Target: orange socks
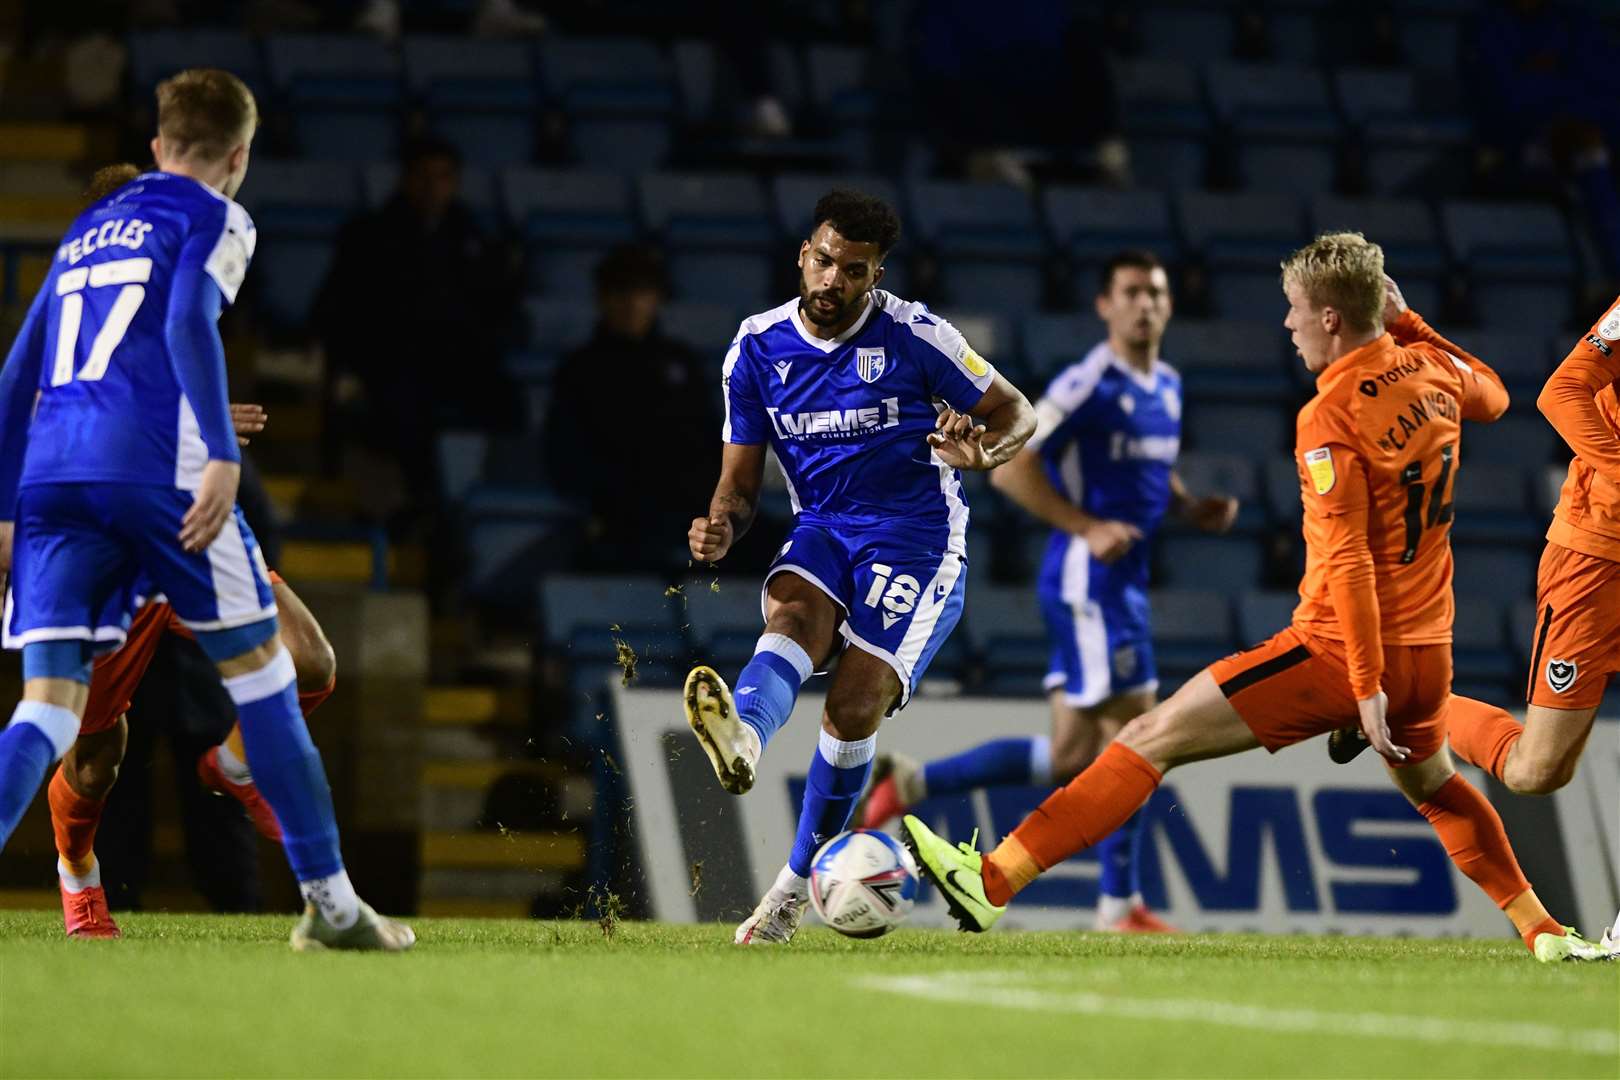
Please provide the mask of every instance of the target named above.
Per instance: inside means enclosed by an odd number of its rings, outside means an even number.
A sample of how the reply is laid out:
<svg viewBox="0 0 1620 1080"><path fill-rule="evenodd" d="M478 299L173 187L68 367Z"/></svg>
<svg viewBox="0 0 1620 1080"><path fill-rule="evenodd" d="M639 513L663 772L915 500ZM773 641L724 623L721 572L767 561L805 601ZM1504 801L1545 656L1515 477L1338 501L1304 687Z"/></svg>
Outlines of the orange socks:
<svg viewBox="0 0 1620 1080"><path fill-rule="evenodd" d="M1076 778L1050 796L986 857L982 868L987 900L1000 906L1042 872L1110 835L1144 804L1161 781L1162 774L1136 752L1116 741Z"/></svg>
<svg viewBox="0 0 1620 1080"><path fill-rule="evenodd" d="M301 710L306 718L330 697L335 689L335 676L322 688L312 691L299 693L298 697Z"/></svg>
<svg viewBox="0 0 1620 1080"><path fill-rule="evenodd" d="M1455 774L1418 808L1435 830L1453 863L1510 916L1528 947L1532 947L1536 935L1543 932L1563 933L1562 927L1548 915L1534 895L1509 844L1501 819L1489 802L1461 774Z"/></svg>
<svg viewBox="0 0 1620 1080"><path fill-rule="evenodd" d="M81 877L87 876L94 870L96 863L93 852L94 839L104 803L88 799L75 792L69 784L63 770L59 764L49 784L47 793L56 845L60 858L71 873Z"/></svg>
<svg viewBox="0 0 1620 1080"><path fill-rule="evenodd" d="M1481 768L1500 780L1511 750L1523 733L1524 727L1503 709L1474 699L1454 695L1450 698L1448 709L1448 738L1453 752L1464 760Z"/></svg>

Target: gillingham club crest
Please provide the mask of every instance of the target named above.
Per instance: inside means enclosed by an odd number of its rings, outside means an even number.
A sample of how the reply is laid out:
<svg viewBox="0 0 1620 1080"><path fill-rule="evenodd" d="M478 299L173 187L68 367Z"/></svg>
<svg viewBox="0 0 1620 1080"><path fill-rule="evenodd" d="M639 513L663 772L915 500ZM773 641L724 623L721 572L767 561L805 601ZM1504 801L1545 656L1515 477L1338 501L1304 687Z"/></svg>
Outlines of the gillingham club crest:
<svg viewBox="0 0 1620 1080"><path fill-rule="evenodd" d="M856 363L858 376L866 383L873 383L882 375L886 367L885 352L883 348L857 348L856 353Z"/></svg>

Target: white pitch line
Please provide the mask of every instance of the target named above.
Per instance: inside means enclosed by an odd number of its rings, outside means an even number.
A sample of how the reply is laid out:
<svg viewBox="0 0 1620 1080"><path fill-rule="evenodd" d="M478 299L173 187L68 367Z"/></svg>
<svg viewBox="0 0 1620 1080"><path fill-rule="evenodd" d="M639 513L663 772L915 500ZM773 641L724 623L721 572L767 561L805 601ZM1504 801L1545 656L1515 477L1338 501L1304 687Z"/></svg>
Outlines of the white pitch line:
<svg viewBox="0 0 1620 1080"><path fill-rule="evenodd" d="M1131 998L1085 991L1028 988L1026 978L1009 973L954 972L936 975L866 976L855 981L863 988L942 1002L1141 1020L1202 1023L1274 1033L1280 1031L1306 1034L1395 1037L1455 1046L1458 1042L1608 1056L1620 1054L1620 1037L1611 1031L1569 1030L1545 1024L1515 1021L1482 1021L1362 1011L1335 1012L1182 998Z"/></svg>

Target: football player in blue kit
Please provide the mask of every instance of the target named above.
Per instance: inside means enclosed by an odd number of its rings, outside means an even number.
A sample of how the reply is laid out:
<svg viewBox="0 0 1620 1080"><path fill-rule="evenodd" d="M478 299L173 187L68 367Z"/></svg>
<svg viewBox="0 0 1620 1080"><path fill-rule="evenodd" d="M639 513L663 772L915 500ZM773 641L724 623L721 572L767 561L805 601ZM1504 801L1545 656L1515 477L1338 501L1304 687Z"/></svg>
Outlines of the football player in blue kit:
<svg viewBox="0 0 1620 1080"><path fill-rule="evenodd" d="M760 754L790 714L803 681L842 651L825 704L818 750L810 764L797 832L786 866L734 938L741 945L791 940L808 902L807 879L814 851L845 828L871 769L880 721L903 706L961 614L965 583L967 514L958 469L989 470L1012 458L1035 430L1034 412L1022 394L980 357L953 327L917 304L880 290L884 257L900 239L900 219L881 199L836 189L817 202L812 235L800 246L800 296L743 322L723 364L725 411L721 476L707 514L694 520L687 539L694 560L718 562L751 524L757 510L767 447L774 451L786 477L796 519L769 570L761 593L765 630L733 693L714 669L699 665L686 678L685 707L689 721L726 791L741 795L752 787Z"/></svg>
<svg viewBox="0 0 1620 1080"><path fill-rule="evenodd" d="M1018 456L991 476L992 485L1053 529L1036 585L1051 644L1051 658L1045 682L1052 713L1052 736L997 739L923 766L900 755L885 755L876 763L872 790L862 808L861 825L876 829L927 797L957 794L988 786L1066 784L1098 755L1124 723L1154 707L1158 682L1149 622L1149 541L1167 512L1207 532L1226 532L1239 506L1231 497L1191 497L1174 470L1180 441L1181 385L1178 373L1158 356L1173 305L1168 279L1160 260L1148 252L1124 251L1109 259L1101 272L1096 308L1109 336L1053 379L1036 407L1038 430ZM1141 833L1134 818L1098 845L1101 874L1096 929L1158 933L1170 928L1143 903L1137 872Z"/></svg>
<svg viewBox="0 0 1620 1080"><path fill-rule="evenodd" d="M215 663L234 703L256 783L282 828L283 846L307 903L292 936L293 947L403 950L415 942L410 928L379 915L358 898L345 870L325 769L300 712L293 660L278 636L277 610L263 556L236 503L240 455L227 401L224 354L216 323L223 304L234 302L254 251L256 232L248 215L232 198L244 179L259 115L252 94L238 78L224 71L196 68L167 79L157 89L158 131L151 145L158 170L143 174L81 212L60 246L0 374L0 515L0 567L12 573L4 620L4 646L23 651L24 696L0 738L0 846L8 839L51 765L74 743L84 716L94 656L122 645L139 602L161 595Z"/></svg>

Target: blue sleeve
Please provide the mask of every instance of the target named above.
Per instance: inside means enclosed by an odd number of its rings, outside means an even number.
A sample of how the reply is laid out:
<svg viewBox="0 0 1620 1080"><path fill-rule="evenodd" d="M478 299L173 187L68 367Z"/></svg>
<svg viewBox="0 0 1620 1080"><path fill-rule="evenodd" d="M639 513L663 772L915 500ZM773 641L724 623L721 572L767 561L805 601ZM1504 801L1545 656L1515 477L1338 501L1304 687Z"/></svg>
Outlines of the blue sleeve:
<svg viewBox="0 0 1620 1080"><path fill-rule="evenodd" d="M55 280L52 274L40 289L29 309L0 374L0 520L11 520L24 461L28 431L39 386L45 350L47 300Z"/></svg>
<svg viewBox="0 0 1620 1080"><path fill-rule="evenodd" d="M1054 377L1035 406L1037 430L1025 446L1053 457L1076 438L1088 419L1089 407L1102 370L1101 365L1089 359L1084 362L1072 365Z"/></svg>
<svg viewBox="0 0 1620 1080"><path fill-rule="evenodd" d="M211 460L240 462L240 452L230 417L223 345L217 326L223 299L221 290L200 259L188 258L184 252L175 270L165 322L165 335L175 376L196 417L200 434ZM194 237L187 241L187 248L203 241Z"/></svg>
<svg viewBox="0 0 1620 1080"><path fill-rule="evenodd" d="M967 413L977 406L994 379L994 369L972 349L960 332L948 322L929 313L915 317L906 325L912 336L908 353L916 358L924 370L929 391L959 413Z"/></svg>
<svg viewBox="0 0 1620 1080"><path fill-rule="evenodd" d="M722 437L724 442L734 444L757 445L766 443L771 435L763 403L751 374L752 367L742 350L744 338L740 336L728 352L723 370L724 422Z"/></svg>

